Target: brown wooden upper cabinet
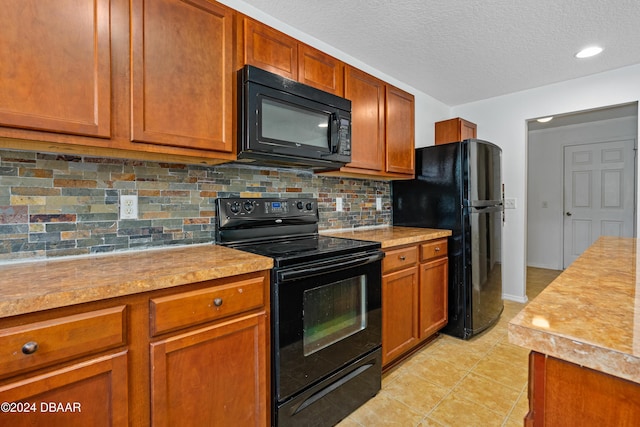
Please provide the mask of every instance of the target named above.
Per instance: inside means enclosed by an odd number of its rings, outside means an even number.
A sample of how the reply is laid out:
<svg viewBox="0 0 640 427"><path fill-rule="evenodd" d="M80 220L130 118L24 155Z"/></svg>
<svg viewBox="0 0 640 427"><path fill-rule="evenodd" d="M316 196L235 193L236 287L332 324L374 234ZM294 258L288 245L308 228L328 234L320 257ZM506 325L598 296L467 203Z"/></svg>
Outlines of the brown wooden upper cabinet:
<svg viewBox="0 0 640 427"><path fill-rule="evenodd" d="M376 171L382 171L385 157L384 153L385 139L385 83L378 79L360 70L347 66L346 73L345 98L352 100L352 159L346 168L355 168Z"/></svg>
<svg viewBox="0 0 640 427"><path fill-rule="evenodd" d="M387 84L386 87L386 168L385 172L392 173L406 174L412 177L414 173L415 158L415 107L414 96L397 88Z"/></svg>
<svg viewBox="0 0 640 427"><path fill-rule="evenodd" d="M235 159L234 89L235 85L233 22L236 12L212 0L195 0L187 2L178 0L64 0L53 2L27 1L5 2L0 17L2 36L0 50L0 147L60 152L85 155L215 164Z"/></svg>
<svg viewBox="0 0 640 427"><path fill-rule="evenodd" d="M456 142L471 138L476 138L477 125L473 123L458 117L443 121L437 122L435 124L435 144L443 144L452 142Z"/></svg>
<svg viewBox="0 0 640 427"><path fill-rule="evenodd" d="M170 0L133 0L132 5L132 89L132 141L191 148L231 152L234 148L233 101L235 78L233 71L233 11L216 3L202 0L190 2Z"/></svg>
<svg viewBox="0 0 640 427"><path fill-rule="evenodd" d="M3 5L0 15L0 26L2 33L0 50L0 126L108 138L111 134L111 65L110 0L41 2L37 0L24 0Z"/></svg>
<svg viewBox="0 0 640 427"><path fill-rule="evenodd" d="M242 32L237 39L243 41L239 54L240 65L249 64L265 70L339 96L344 96L344 64L335 58L301 42L264 24L247 17L242 17L240 27Z"/></svg>
<svg viewBox="0 0 640 427"><path fill-rule="evenodd" d="M340 170L340 174L357 175L373 175L389 179L414 177L414 137L415 133L414 118L414 96L386 83L362 71L347 65L345 69L345 97L352 101L352 161Z"/></svg>

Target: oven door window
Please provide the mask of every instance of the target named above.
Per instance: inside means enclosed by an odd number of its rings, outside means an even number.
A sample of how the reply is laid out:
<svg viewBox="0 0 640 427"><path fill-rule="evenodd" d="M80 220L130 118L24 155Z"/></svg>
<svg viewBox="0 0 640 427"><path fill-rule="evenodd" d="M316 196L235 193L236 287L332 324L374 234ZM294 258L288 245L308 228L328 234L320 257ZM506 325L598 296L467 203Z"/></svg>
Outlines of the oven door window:
<svg viewBox="0 0 640 427"><path fill-rule="evenodd" d="M303 107L267 97L259 96L259 117L261 117L259 124L259 139L263 141L280 143L299 144L314 148L318 151L329 151L331 113L320 110L307 109Z"/></svg>
<svg viewBox="0 0 640 427"><path fill-rule="evenodd" d="M366 276L362 275L304 291L303 298L303 356L308 356L356 333L365 329L367 325L366 300Z"/></svg>

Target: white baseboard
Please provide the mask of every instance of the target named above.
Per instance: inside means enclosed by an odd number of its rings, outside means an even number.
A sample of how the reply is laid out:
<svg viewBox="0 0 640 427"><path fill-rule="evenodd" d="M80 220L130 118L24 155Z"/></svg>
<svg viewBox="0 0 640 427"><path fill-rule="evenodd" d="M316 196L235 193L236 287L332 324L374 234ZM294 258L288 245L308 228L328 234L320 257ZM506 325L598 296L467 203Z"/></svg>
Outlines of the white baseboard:
<svg viewBox="0 0 640 427"><path fill-rule="evenodd" d="M524 297L507 294L502 293L502 299L516 302L520 303L524 303L523 304L528 302L528 299L526 295Z"/></svg>

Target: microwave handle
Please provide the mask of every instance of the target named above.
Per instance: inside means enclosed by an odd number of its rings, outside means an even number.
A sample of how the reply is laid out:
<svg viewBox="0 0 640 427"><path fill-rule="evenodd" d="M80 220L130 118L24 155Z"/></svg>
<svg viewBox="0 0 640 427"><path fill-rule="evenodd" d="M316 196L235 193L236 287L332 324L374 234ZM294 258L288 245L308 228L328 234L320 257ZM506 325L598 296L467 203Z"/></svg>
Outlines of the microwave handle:
<svg viewBox="0 0 640 427"><path fill-rule="evenodd" d="M329 129L330 135L331 153L334 154L338 152L340 120L337 113L332 113L330 117Z"/></svg>

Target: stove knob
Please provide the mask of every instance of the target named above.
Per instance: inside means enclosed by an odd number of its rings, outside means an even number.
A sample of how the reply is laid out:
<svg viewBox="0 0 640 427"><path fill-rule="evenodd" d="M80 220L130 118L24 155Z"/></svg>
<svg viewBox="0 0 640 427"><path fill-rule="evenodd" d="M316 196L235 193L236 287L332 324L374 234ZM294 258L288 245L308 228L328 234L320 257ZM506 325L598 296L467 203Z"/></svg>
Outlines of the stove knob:
<svg viewBox="0 0 640 427"><path fill-rule="evenodd" d="M231 203L229 208L232 213L236 214L240 212L241 208L239 203L238 202L234 202L232 203Z"/></svg>
<svg viewBox="0 0 640 427"><path fill-rule="evenodd" d="M298 201L296 204L296 207L300 210L302 210L304 206L303 202L302 201Z"/></svg>
<svg viewBox="0 0 640 427"><path fill-rule="evenodd" d="M308 202L306 205L306 209L308 210L312 210L313 206L311 202Z"/></svg>
<svg viewBox="0 0 640 427"><path fill-rule="evenodd" d="M250 212L252 212L254 208L254 202L252 201L245 201L243 206L245 211Z"/></svg>

